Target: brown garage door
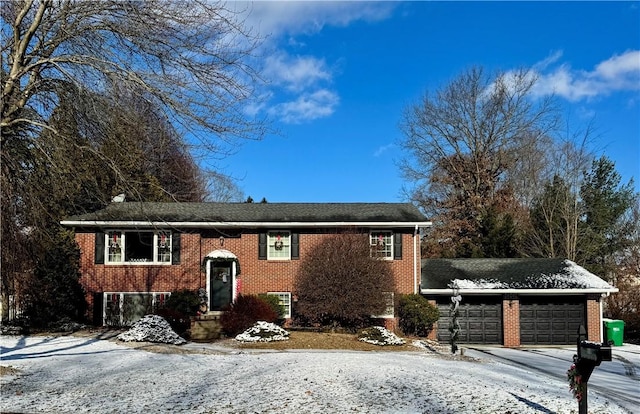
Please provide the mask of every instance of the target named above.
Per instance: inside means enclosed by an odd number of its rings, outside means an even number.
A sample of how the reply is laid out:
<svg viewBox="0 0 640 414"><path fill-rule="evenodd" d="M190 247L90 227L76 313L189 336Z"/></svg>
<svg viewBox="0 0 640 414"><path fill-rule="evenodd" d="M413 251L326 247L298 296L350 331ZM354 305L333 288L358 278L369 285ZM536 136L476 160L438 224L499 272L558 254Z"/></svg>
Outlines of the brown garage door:
<svg viewBox="0 0 640 414"><path fill-rule="evenodd" d="M458 320L460 328L458 343L485 344L503 344L502 325L502 307L500 298L463 298L460 304ZM438 322L437 339L442 343L449 343L451 336L449 329L451 323L450 308L450 304L440 300L438 304L440 312L440 318Z"/></svg>
<svg viewBox="0 0 640 414"><path fill-rule="evenodd" d="M579 327L584 323L585 308L584 299L580 297L559 299L534 297L526 298L520 297L520 337L522 345L558 345L575 344Z"/></svg>

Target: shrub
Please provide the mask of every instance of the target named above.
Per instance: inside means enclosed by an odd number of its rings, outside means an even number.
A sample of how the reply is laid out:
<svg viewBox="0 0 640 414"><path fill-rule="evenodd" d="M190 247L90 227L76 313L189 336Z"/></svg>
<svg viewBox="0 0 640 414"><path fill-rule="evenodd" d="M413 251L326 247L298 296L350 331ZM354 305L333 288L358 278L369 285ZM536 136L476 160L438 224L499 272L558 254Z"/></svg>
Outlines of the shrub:
<svg viewBox="0 0 640 414"><path fill-rule="evenodd" d="M277 320L280 321L284 320L285 309L280 303L280 299L275 295L271 295L265 293L257 295L259 298L268 303L277 315Z"/></svg>
<svg viewBox="0 0 640 414"><path fill-rule="evenodd" d="M367 328L359 332L358 337L359 341L370 343L376 345L384 346L391 345L401 345L405 344L405 341L386 329L382 327L378 326Z"/></svg>
<svg viewBox="0 0 640 414"><path fill-rule="evenodd" d="M284 341L289 339L289 332L288 332L279 326L272 323L268 323L263 321L259 321L248 329L236 336L235 339L242 342L267 342Z"/></svg>
<svg viewBox="0 0 640 414"><path fill-rule="evenodd" d="M341 327L353 330L368 325L372 315L384 313L386 306L385 292L393 292L393 275L389 261L371 258L369 236L360 234L348 233L327 236L301 261L294 288L298 298L295 310L296 322L335 328Z"/></svg>
<svg viewBox="0 0 640 414"><path fill-rule="evenodd" d="M234 302L224 309L224 313L221 318L222 331L228 336L234 336L253 326L257 321L274 322L278 316L269 303L255 295L244 295L240 294Z"/></svg>
<svg viewBox="0 0 640 414"><path fill-rule="evenodd" d="M433 305L425 298L418 294L402 295L399 301L399 308L398 312L399 318L399 323L402 330L406 335L427 336L433 328L433 324L439 319L439 311L437 307Z"/></svg>
<svg viewBox="0 0 640 414"><path fill-rule="evenodd" d="M164 308L170 309L177 312L190 316L195 315L201 302L197 292L195 291L185 289L173 292L171 294L164 304Z"/></svg>
<svg viewBox="0 0 640 414"><path fill-rule="evenodd" d="M170 325L173 330L180 336L184 336L190 328L190 316L195 316L201 301L197 291L184 290L172 292L162 308L157 309L155 313L165 319Z"/></svg>

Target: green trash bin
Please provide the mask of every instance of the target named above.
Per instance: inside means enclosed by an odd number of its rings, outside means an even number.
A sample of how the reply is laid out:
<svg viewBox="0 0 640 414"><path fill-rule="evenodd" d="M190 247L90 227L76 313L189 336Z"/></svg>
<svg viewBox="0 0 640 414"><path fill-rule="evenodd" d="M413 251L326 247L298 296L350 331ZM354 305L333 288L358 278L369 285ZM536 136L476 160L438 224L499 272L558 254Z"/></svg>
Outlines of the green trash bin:
<svg viewBox="0 0 640 414"><path fill-rule="evenodd" d="M603 319L604 326L607 340L604 342L612 342L616 346L623 346L624 327L625 323L621 320Z"/></svg>

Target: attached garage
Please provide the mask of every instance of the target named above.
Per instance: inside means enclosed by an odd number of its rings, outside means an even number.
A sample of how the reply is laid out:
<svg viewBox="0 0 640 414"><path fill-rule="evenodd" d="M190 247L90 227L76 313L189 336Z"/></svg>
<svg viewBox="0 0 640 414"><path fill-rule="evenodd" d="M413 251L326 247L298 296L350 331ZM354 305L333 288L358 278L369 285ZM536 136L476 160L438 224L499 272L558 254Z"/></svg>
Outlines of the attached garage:
<svg viewBox="0 0 640 414"><path fill-rule="evenodd" d="M459 307L458 321L460 328L458 343L473 344L502 344L502 317L501 298L497 297L485 298L464 298ZM451 325L450 306L451 301L449 299L449 303L438 303L438 307L440 312L440 318L438 322L437 337L438 341L442 343L449 343L451 336L449 329Z"/></svg>
<svg viewBox="0 0 640 414"><path fill-rule="evenodd" d="M602 298L618 291L615 287L573 262L564 259L534 258L491 258L486 259L424 259L422 265L420 293L439 307L441 315L432 338L444 343L449 342L451 337L449 330L451 322L450 314L451 298L454 293L461 296L458 320L460 327L458 344L496 344L512 347L524 345L574 345L580 325L585 327L588 341L602 342Z"/></svg>
<svg viewBox="0 0 640 414"><path fill-rule="evenodd" d="M578 330L581 325L586 326L584 296L553 299L551 297L521 297L520 302L520 342L524 345L563 345L575 343Z"/></svg>

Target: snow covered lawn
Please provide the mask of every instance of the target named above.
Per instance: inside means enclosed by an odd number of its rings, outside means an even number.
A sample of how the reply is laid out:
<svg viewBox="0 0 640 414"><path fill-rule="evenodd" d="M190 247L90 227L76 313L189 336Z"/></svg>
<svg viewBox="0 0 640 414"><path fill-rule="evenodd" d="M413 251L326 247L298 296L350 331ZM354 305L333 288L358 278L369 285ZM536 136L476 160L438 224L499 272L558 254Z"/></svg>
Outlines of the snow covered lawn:
<svg viewBox="0 0 640 414"><path fill-rule="evenodd" d="M179 348L203 353L154 353L111 341L79 337L1 336L1 366L18 369L18 374L2 375L0 411L23 412L98 412L102 413L169 412L207 413L268 412L301 413L330 412L415 413L577 413L577 403L573 400L565 382L542 376L533 376L527 371L491 361L465 361L443 358L426 349L410 352L296 351L279 352L249 351L190 343ZM594 393L590 393L590 412L615 414L627 412Z"/></svg>

